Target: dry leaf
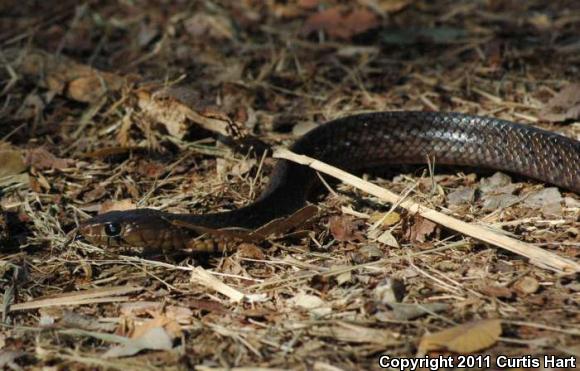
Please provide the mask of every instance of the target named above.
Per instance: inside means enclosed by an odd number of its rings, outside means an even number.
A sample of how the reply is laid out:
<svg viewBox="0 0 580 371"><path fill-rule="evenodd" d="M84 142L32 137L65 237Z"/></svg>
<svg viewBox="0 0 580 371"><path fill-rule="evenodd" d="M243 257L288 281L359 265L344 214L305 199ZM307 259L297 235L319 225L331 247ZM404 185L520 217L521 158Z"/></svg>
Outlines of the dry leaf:
<svg viewBox="0 0 580 371"><path fill-rule="evenodd" d="M204 13L197 13L190 18L184 21L184 25L187 32L197 37L204 38L208 37L213 39L220 40L232 39L234 32L230 20L226 17Z"/></svg>
<svg viewBox="0 0 580 371"><path fill-rule="evenodd" d="M65 159L56 157L47 150L43 148L35 148L27 151L25 160L28 165L33 167L37 169L58 169L60 170L72 167L74 165L74 161L71 159Z"/></svg>
<svg viewBox="0 0 580 371"><path fill-rule="evenodd" d="M140 326L136 327L131 335L133 339L142 337L150 330L156 328L164 328L169 336L173 339L177 338L181 336L181 330L180 326L176 323L174 319L168 317L163 315L159 315L155 317L155 318L144 323Z"/></svg>
<svg viewBox="0 0 580 371"><path fill-rule="evenodd" d="M500 172L495 172L491 177L483 178L481 179L479 188L483 193L494 192L499 189L512 184L512 180L510 176Z"/></svg>
<svg viewBox="0 0 580 371"><path fill-rule="evenodd" d="M452 192L447 195L448 206L451 208L456 208L462 205L467 205L472 204L475 199L475 189L466 187L462 187Z"/></svg>
<svg viewBox="0 0 580 371"><path fill-rule="evenodd" d="M444 303L436 303L414 304L400 303L392 302L387 305L393 310L389 311L380 311L375 314L376 320L387 322L392 322L393 320L406 321L414 319L428 314L441 312L449 310L449 305Z"/></svg>
<svg viewBox="0 0 580 371"><path fill-rule="evenodd" d="M29 120L34 119L41 116L46 108L46 104L42 97L35 93L31 93L26 96L22 105L18 111L15 116L19 119L25 120Z"/></svg>
<svg viewBox="0 0 580 371"><path fill-rule="evenodd" d="M580 119L580 83L573 83L575 84L570 84L565 87L545 105L539 115L540 119L553 122L559 122L569 120Z"/></svg>
<svg viewBox="0 0 580 371"><path fill-rule="evenodd" d="M108 323L100 322L98 318L74 312L70 310L63 309L63 307L48 307L44 308L40 308L39 312L41 316L39 321L39 325L45 327L71 328L82 329L92 331L103 331L107 332L114 331L117 325L113 323Z"/></svg>
<svg viewBox="0 0 580 371"><path fill-rule="evenodd" d="M497 172L492 177L480 179L480 189L483 193L481 197L483 211L491 211L511 206L519 201L520 197L514 195L515 191L521 186L512 183L511 178L505 174Z"/></svg>
<svg viewBox="0 0 580 371"><path fill-rule="evenodd" d="M522 278L515 283L513 287L519 294L526 295L534 293L539 289L539 284L538 282L535 278L527 276Z"/></svg>
<svg viewBox="0 0 580 371"><path fill-rule="evenodd" d="M323 307L327 304L317 296L303 293L300 293L290 299L289 302L294 306L309 310L317 308Z"/></svg>
<svg viewBox="0 0 580 371"><path fill-rule="evenodd" d="M10 176L22 173L26 170L26 165L22 157L21 152L17 150L5 149L0 149L0 157L2 160L0 163L0 178L7 176Z"/></svg>
<svg viewBox="0 0 580 371"><path fill-rule="evenodd" d="M119 211L132 210L137 208L135 204L129 199L122 199L124 200L114 201L106 201L102 203L99 210L99 214L102 214L111 211Z"/></svg>
<svg viewBox="0 0 580 371"><path fill-rule="evenodd" d="M398 344L400 342L396 339L396 335L387 330L376 329L354 325L342 322L338 322L337 324L327 327L315 327L308 331L309 333L316 336L321 336L352 343L366 343L377 344L383 346Z"/></svg>
<svg viewBox="0 0 580 371"><path fill-rule="evenodd" d="M352 256L352 260L357 264L363 264L372 261L376 261L384 256L384 252L375 245L364 245L355 252Z"/></svg>
<svg viewBox="0 0 580 371"><path fill-rule="evenodd" d="M294 125L292 129L292 133L295 137L299 137L319 126L315 123L311 121L302 121Z"/></svg>
<svg viewBox="0 0 580 371"><path fill-rule="evenodd" d="M265 259L264 253L261 248L259 248L256 244L250 243L242 243L238 245L236 251L236 255L246 258L258 260L262 260Z"/></svg>
<svg viewBox="0 0 580 371"><path fill-rule="evenodd" d="M112 73L104 72L76 62L61 55L55 55L39 49L31 49L25 51L15 48L4 51L7 58L14 61L14 65L23 75L35 78L40 78L39 85L59 94L63 94L74 100L82 102L94 102L108 92L120 90L126 82L127 78Z"/></svg>
<svg viewBox="0 0 580 371"><path fill-rule="evenodd" d="M422 338L418 348L418 354L423 355L432 350L446 350L461 354L466 354L480 351L489 347L496 343L502 331L501 325L501 321L497 319L482 320L457 326L431 334L425 334Z"/></svg>
<svg viewBox="0 0 580 371"><path fill-rule="evenodd" d="M405 294L405 287L403 281L396 279L386 278L378 284L375 288L373 292L375 300L383 304L387 304L400 302L403 298Z"/></svg>
<svg viewBox="0 0 580 371"><path fill-rule="evenodd" d="M334 216L330 218L329 223L329 229L334 238L339 241L350 241L362 238L359 228L362 223L354 218L350 216L346 215L341 216Z"/></svg>
<svg viewBox="0 0 580 371"><path fill-rule="evenodd" d="M166 307L165 311L165 315L169 318L174 319L177 323L182 324L191 324L194 320L193 313L191 309L186 307L180 306L170 306L172 305Z"/></svg>
<svg viewBox="0 0 580 371"><path fill-rule="evenodd" d="M207 109L199 112L189 107L196 102L189 102L194 94L183 88L173 87L171 88L165 88L155 91L150 91L146 89L142 89L137 92L138 104L143 113L156 122L164 125L169 134L178 138L182 138L187 132L187 130L191 123L196 123L205 129L221 135L235 139L243 138L247 133L242 125L232 122L225 114Z"/></svg>
<svg viewBox="0 0 580 371"><path fill-rule="evenodd" d="M181 139L187 133L187 112L188 108L175 99L158 99L148 92L144 91L140 91L137 93L138 101L138 105L145 114L157 122L165 126L166 130L170 135Z"/></svg>
<svg viewBox="0 0 580 371"><path fill-rule="evenodd" d="M562 216L562 204L563 198L558 188L554 187L548 187L550 188L545 188L525 198L523 202L525 206L537 209L541 209L544 216Z"/></svg>
<svg viewBox="0 0 580 371"><path fill-rule="evenodd" d="M501 286L489 285L490 286L485 286L481 288L481 292L489 296L503 298L512 298L514 293L513 292L510 288Z"/></svg>
<svg viewBox="0 0 580 371"><path fill-rule="evenodd" d="M528 18L527 22L531 24L539 30L544 31L548 30L552 27L553 23L549 16L547 14L539 13L538 13Z"/></svg>
<svg viewBox="0 0 580 371"><path fill-rule="evenodd" d="M365 9L356 9L348 12L343 6L336 6L331 8L318 12L310 16L306 21L302 29L302 33L307 35L315 31L324 31L332 38L347 40L353 36L359 34L376 27L379 25L379 20L375 14Z"/></svg>
<svg viewBox="0 0 580 371"><path fill-rule="evenodd" d="M163 163L158 162L143 160L144 161L139 161L135 170L139 174L151 179L155 179L159 178L168 170L166 165L162 164Z"/></svg>
<svg viewBox="0 0 580 371"><path fill-rule="evenodd" d="M336 281L339 286L352 280L352 271L349 270L349 271L344 272L336 276Z"/></svg>
<svg viewBox="0 0 580 371"><path fill-rule="evenodd" d="M308 9L313 9L317 7L319 5L320 1L321 0L298 0L297 2L297 6L301 8Z"/></svg>
<svg viewBox="0 0 580 371"><path fill-rule="evenodd" d="M115 358L135 355L142 350L171 350L173 347L173 340L164 328L160 327L156 327L150 329L140 337L133 339L129 339L124 343L118 346L113 347L103 354L103 358Z"/></svg>
<svg viewBox="0 0 580 371"><path fill-rule="evenodd" d="M399 213L392 211L393 212L383 213L373 213L369 219L369 222L373 224L380 221L382 226L391 226L397 223L401 220L401 217Z"/></svg>
<svg viewBox="0 0 580 371"><path fill-rule="evenodd" d="M391 247L398 248L399 246L397 239L394 237L390 231L384 231L384 232L379 235L381 236L378 236L377 241Z"/></svg>
<svg viewBox="0 0 580 371"><path fill-rule="evenodd" d="M273 220L255 230L250 236L255 236L257 240L262 240L268 237L275 237L283 235L298 228L299 228L312 219L318 212L318 207L314 205L308 205L298 210L289 216Z"/></svg>
<svg viewBox="0 0 580 371"><path fill-rule="evenodd" d="M142 350L169 350L173 348L173 341L182 335L182 331L180 326L175 319L166 316L160 315L146 322L134 329L130 339L118 346L111 348L102 356L108 358L130 356L135 354Z"/></svg>
<svg viewBox="0 0 580 371"><path fill-rule="evenodd" d="M316 316L325 316L331 313L332 309L330 306L317 296L303 293L300 293L293 297L294 298L289 299L289 303L294 306L304 309L308 311L312 314Z"/></svg>
<svg viewBox="0 0 580 371"><path fill-rule="evenodd" d="M122 303L120 306L120 313L124 316L136 316L144 314L151 312L155 312L160 311L163 307L163 303L159 302L145 301L134 302Z"/></svg>
<svg viewBox="0 0 580 371"><path fill-rule="evenodd" d="M407 236L410 242L425 242L427 238L436 230L437 224L427 219L421 217L417 215L415 218L414 222L409 229L407 233Z"/></svg>
<svg viewBox="0 0 580 371"><path fill-rule="evenodd" d="M403 9L413 2L413 0L379 0L377 5L382 12L389 13L395 13ZM362 3L375 3L368 0Z"/></svg>
<svg viewBox="0 0 580 371"><path fill-rule="evenodd" d="M72 99L83 102L95 102L108 91L103 83L103 79L97 74L94 75L81 77L69 81L67 95Z"/></svg>

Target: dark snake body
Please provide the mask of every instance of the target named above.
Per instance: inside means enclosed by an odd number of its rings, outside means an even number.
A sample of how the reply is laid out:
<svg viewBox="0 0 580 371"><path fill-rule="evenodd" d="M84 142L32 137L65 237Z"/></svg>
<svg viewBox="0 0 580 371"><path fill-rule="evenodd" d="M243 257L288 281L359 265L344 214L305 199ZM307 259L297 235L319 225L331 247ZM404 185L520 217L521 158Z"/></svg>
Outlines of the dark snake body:
<svg viewBox="0 0 580 371"><path fill-rule="evenodd" d="M380 166L399 164L425 164L428 157L435 159L436 164L465 166L498 170L517 174L561 187L580 194L580 142L564 136L536 128L498 119L453 113L419 112L380 112L349 116L323 124L298 139L290 148L294 152L307 155L345 170L354 171ZM217 229L227 227L256 228L276 218L290 214L304 205L311 189L319 180L313 169L284 160L279 160L262 195L252 204L234 211L201 215L187 214L174 214L148 209L105 213L91 219L81 225L81 233L96 243L116 241L119 245L132 244L142 244L152 247L183 247L191 233L183 232L171 225L171 221L179 220L190 224ZM96 232L106 224L122 227L119 236L95 237Z"/></svg>

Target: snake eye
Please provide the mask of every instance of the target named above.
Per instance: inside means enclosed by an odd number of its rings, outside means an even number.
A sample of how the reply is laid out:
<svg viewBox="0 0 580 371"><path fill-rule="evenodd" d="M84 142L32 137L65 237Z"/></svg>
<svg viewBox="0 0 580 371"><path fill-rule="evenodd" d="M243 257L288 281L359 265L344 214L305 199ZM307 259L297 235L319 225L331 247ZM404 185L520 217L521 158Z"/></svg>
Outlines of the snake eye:
<svg viewBox="0 0 580 371"><path fill-rule="evenodd" d="M109 223L105 224L104 229L105 233L110 237L115 237L120 235L121 233L121 225L118 223Z"/></svg>

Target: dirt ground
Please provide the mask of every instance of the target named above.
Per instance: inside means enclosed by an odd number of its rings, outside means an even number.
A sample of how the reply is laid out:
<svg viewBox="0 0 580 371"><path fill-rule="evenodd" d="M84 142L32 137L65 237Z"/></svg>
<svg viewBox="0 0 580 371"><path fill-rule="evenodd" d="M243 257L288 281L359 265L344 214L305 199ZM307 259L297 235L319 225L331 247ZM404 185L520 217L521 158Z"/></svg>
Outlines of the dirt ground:
<svg viewBox="0 0 580 371"><path fill-rule="evenodd" d="M580 195L527 179L473 169L448 169L425 166L364 178L449 216L525 243L531 252L518 253L484 243L388 203L349 185L330 183L332 192L319 202L316 215L291 233L273 235L262 241L240 243L230 255L151 254L111 249L71 240L78 223L104 210L150 207L172 212L206 213L233 209L251 203L265 186L275 160L234 152L224 139L254 136L273 146L285 146L317 124L354 113L390 110L450 111L489 116L536 126L580 140L580 2L576 1L276 0L206 1L4 1L0 3L0 282L1 294L0 367L10 369L230 369L237 368L338 370L379 369L380 356L443 360L473 368L522 368L540 360L539 366L566 369L580 356L580 285L577 272L550 269L531 258L535 247L576 267L580 260ZM561 363L544 363L544 356L555 356Z"/></svg>

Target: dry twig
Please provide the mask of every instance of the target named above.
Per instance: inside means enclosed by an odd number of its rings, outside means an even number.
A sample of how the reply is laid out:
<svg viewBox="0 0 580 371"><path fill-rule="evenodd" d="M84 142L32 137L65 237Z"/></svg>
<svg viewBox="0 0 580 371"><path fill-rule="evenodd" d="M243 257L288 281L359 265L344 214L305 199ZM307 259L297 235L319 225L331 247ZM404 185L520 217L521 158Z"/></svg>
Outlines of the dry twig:
<svg viewBox="0 0 580 371"><path fill-rule="evenodd" d="M467 223L409 200L401 201L398 195L344 171L307 156L297 154L285 149L278 149L273 157L286 159L309 167L337 178L343 182L362 190L391 203L400 203L401 207L413 213L418 213L423 217L443 226L479 240L529 258L531 263L542 268L554 270L559 273L569 274L580 272L580 264L529 244L524 243L476 225Z"/></svg>

